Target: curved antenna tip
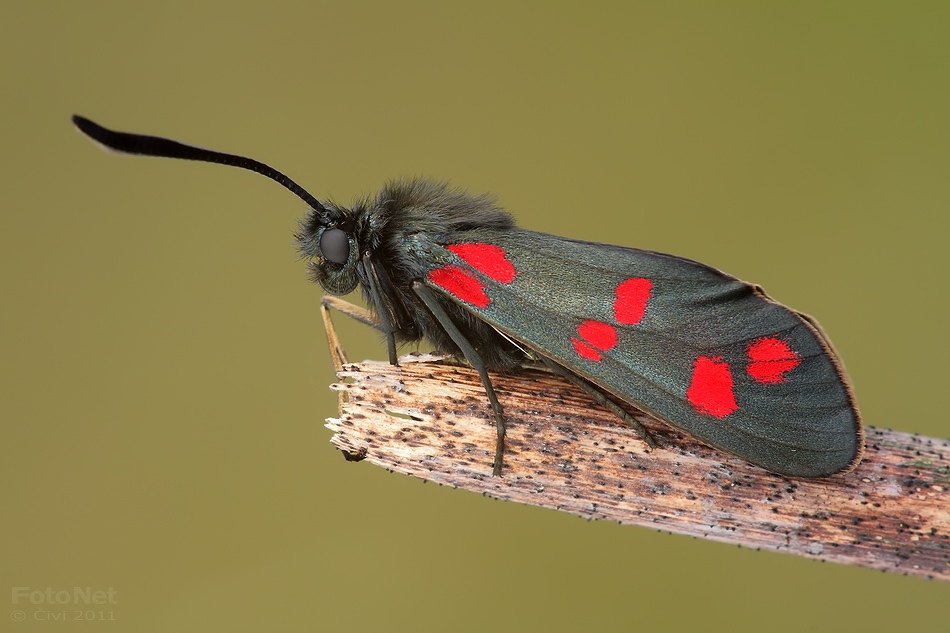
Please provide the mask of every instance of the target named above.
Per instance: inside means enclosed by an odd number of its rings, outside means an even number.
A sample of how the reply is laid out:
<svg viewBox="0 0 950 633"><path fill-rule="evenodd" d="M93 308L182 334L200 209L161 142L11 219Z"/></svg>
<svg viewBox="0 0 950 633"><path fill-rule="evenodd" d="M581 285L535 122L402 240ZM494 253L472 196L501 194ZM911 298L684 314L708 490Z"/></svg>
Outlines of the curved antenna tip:
<svg viewBox="0 0 950 633"><path fill-rule="evenodd" d="M73 113L71 120L75 127L87 135L92 136L91 132L97 128L102 128L90 120L82 116Z"/></svg>
<svg viewBox="0 0 950 633"><path fill-rule="evenodd" d="M279 171L259 161L242 156L209 150L185 144L166 138L109 130L84 117L74 114L71 118L74 125L84 134L107 149L128 154L172 158L216 163L241 168L258 173L278 183L296 195L324 217L328 214L327 208L313 196L291 179Z"/></svg>
<svg viewBox="0 0 950 633"><path fill-rule="evenodd" d="M94 141L105 149L113 151L121 151L106 141L111 132L87 118L79 115L73 114L71 120L75 127L86 136Z"/></svg>

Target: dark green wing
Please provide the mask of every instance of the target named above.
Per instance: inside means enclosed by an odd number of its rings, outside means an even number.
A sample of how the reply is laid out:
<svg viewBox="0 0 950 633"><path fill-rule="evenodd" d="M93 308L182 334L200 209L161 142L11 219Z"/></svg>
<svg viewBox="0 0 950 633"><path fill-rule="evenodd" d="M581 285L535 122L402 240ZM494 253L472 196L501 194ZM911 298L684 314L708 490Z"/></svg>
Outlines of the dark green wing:
<svg viewBox="0 0 950 633"><path fill-rule="evenodd" d="M445 246L438 260L446 263L429 271L426 283L524 346L563 365L611 393L707 443L782 475L820 477L851 469L860 458L863 444L860 420L844 372L827 339L813 321L768 298L759 288L688 259L630 248L571 240L517 229L502 231L483 231L473 240Z"/></svg>

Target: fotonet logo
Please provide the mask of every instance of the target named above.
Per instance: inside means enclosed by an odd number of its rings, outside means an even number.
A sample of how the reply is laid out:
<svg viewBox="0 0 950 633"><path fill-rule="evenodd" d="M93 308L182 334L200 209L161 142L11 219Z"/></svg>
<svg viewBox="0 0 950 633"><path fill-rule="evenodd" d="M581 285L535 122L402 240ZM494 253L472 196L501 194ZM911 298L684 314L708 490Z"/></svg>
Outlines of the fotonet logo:
<svg viewBox="0 0 950 633"><path fill-rule="evenodd" d="M70 589L58 589L50 587L38 588L21 586L11 588L11 603L15 605L25 604L40 605L104 605L117 604L117 592L113 587L103 588L83 587L75 586Z"/></svg>

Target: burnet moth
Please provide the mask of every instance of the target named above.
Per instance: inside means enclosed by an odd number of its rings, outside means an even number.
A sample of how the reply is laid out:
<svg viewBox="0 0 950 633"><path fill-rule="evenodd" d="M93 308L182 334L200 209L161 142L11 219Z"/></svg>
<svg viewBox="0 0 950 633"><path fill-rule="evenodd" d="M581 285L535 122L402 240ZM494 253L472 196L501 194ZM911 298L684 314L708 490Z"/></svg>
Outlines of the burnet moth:
<svg viewBox="0 0 950 633"><path fill-rule="evenodd" d="M587 391L595 400L635 427L650 446L655 445L649 434L617 402L628 403L710 445L781 475L816 478L853 470L864 451L862 427L846 375L827 337L813 319L773 301L760 289L703 264L680 257L626 247L568 239L521 229L488 196L472 196L443 184L419 179L390 182L374 197L358 201L351 208L321 202L282 173L254 159L194 147L163 138L111 131L79 116L72 117L79 130L106 147L124 153L220 163L254 171L275 180L305 201L311 207L296 236L299 250L308 261L312 279L331 295L344 295L360 287L370 312L326 296L323 305L341 309L380 329L386 336L390 363L397 364L396 344L428 339L437 350L462 356L478 371L492 408L498 434L493 474L502 474L506 417L492 385L488 371L514 371L526 360L540 361Z"/></svg>

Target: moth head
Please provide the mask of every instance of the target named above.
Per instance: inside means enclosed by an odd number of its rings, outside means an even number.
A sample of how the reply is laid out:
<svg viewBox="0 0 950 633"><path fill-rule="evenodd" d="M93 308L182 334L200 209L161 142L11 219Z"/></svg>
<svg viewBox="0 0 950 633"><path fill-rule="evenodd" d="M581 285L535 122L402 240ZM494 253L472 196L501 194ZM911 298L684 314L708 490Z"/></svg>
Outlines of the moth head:
<svg viewBox="0 0 950 633"><path fill-rule="evenodd" d="M359 282L358 277L360 248L356 239L355 224L350 211L328 202L322 211L314 209L302 220L296 237L299 252L307 260L311 279L323 287L326 292L336 295L344 295L354 290Z"/></svg>

